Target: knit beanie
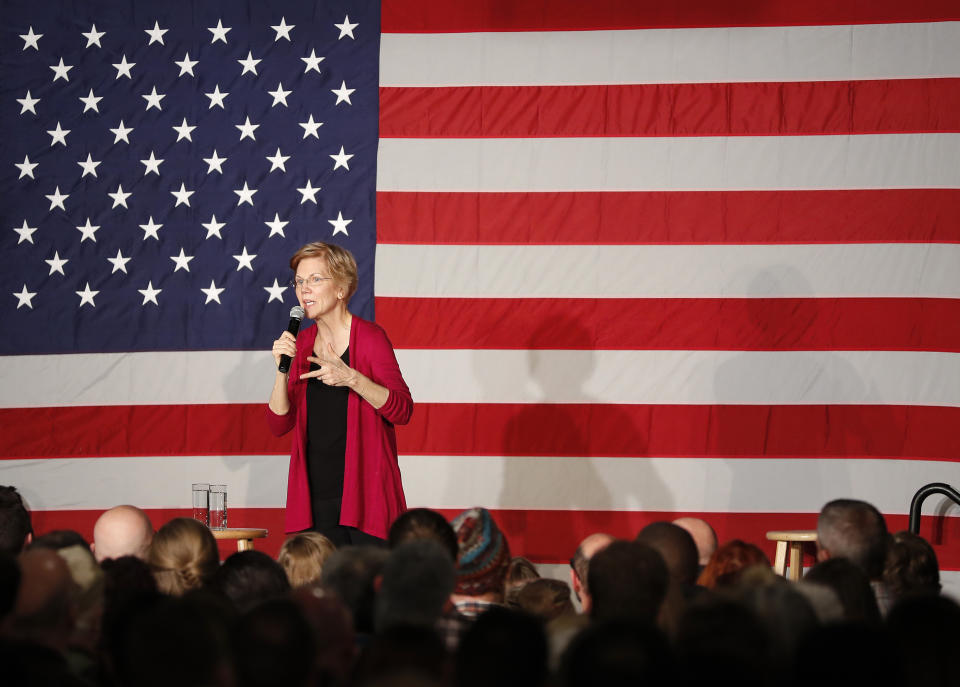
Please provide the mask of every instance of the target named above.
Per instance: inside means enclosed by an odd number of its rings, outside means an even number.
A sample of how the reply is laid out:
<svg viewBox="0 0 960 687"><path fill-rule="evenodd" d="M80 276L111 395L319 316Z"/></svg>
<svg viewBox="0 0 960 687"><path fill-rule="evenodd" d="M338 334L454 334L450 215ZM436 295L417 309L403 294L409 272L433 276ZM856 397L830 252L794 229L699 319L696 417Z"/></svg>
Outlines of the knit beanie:
<svg viewBox="0 0 960 687"><path fill-rule="evenodd" d="M478 596L491 592L502 592L506 572L511 558L507 541L486 509L477 507L464 511L451 522L457 536L458 549L456 593L465 595Z"/></svg>

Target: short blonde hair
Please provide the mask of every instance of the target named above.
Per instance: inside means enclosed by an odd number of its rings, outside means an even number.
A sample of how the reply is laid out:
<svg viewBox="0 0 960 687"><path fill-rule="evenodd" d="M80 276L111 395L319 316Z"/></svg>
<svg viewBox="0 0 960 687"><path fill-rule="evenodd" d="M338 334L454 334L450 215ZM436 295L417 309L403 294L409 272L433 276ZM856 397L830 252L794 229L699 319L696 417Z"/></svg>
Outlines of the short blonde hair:
<svg viewBox="0 0 960 687"><path fill-rule="evenodd" d="M324 562L336 549L335 545L324 535L314 532L304 532L287 539L281 547L277 560L285 572L292 588L302 587L319 581Z"/></svg>
<svg viewBox="0 0 960 687"><path fill-rule="evenodd" d="M324 242L313 242L302 246L290 259L290 268L296 272L298 266L303 259L318 257L323 258L327 265L330 275L345 292L345 300L349 300L356 291L358 283L358 268L354 257L350 251L338 245Z"/></svg>
<svg viewBox="0 0 960 687"><path fill-rule="evenodd" d="M216 541L210 530L199 522L190 518L175 518L164 525L157 531L153 538L147 560L152 570L158 586L161 592L175 596L179 596L190 590L204 586L213 576L219 567L219 554Z"/></svg>

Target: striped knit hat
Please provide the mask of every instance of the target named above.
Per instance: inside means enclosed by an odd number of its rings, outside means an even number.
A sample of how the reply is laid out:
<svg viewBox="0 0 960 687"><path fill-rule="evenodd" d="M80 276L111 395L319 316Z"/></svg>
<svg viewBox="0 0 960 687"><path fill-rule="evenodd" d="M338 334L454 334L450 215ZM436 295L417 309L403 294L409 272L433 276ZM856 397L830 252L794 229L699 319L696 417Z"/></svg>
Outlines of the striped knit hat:
<svg viewBox="0 0 960 687"><path fill-rule="evenodd" d="M511 559L508 543L487 510L483 508L477 507L463 512L453 520L452 524L457 536L458 550L456 593L477 596L491 592L502 592L507 568Z"/></svg>

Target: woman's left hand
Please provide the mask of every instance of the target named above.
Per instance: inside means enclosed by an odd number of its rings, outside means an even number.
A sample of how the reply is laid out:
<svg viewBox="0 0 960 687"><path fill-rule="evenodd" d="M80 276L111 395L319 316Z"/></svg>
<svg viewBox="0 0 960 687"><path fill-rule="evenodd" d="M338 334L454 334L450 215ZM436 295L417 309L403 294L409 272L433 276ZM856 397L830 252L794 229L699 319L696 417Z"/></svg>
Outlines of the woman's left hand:
<svg viewBox="0 0 960 687"><path fill-rule="evenodd" d="M301 380L316 378L329 386L345 386L352 387L357 377L357 372L347 365L343 361L336 353L331 344L327 343L327 354L322 357L308 356L307 360L319 365L320 369L300 375Z"/></svg>

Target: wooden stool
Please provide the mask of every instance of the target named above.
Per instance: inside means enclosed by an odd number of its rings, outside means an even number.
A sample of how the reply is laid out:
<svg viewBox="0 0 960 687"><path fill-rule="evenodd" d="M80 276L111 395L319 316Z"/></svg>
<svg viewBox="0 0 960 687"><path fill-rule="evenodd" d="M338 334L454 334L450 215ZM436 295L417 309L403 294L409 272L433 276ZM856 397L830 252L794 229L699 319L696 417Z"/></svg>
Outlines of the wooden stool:
<svg viewBox="0 0 960 687"><path fill-rule="evenodd" d="M770 531L766 533L766 539L777 542L774 566L774 571L779 575L784 576L793 581L799 580L802 568L802 547L804 542L817 542L817 531L803 530L801 531ZM790 555L789 568L789 575L786 574L786 562L788 546Z"/></svg>
<svg viewBox="0 0 960 687"><path fill-rule="evenodd" d="M268 533L268 529L254 528L229 528L220 530L211 530L216 540L237 540L237 551L254 550L254 545L253 540L257 538L265 538Z"/></svg>

